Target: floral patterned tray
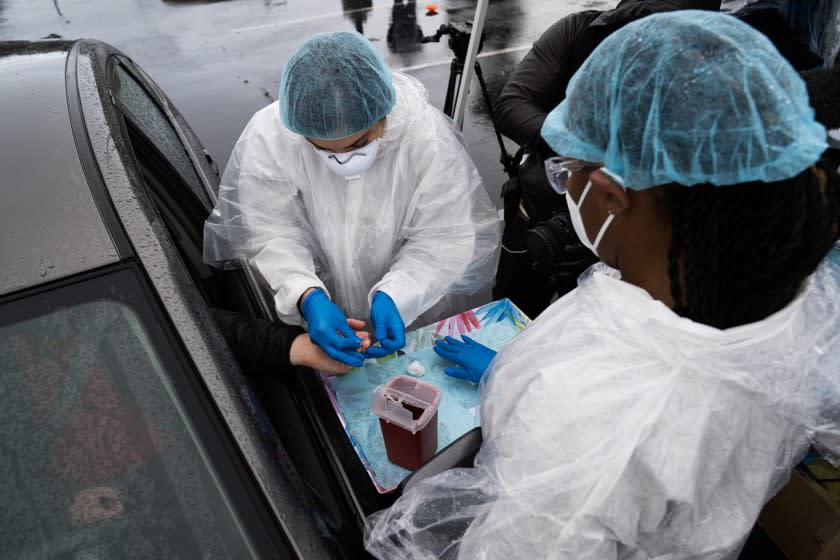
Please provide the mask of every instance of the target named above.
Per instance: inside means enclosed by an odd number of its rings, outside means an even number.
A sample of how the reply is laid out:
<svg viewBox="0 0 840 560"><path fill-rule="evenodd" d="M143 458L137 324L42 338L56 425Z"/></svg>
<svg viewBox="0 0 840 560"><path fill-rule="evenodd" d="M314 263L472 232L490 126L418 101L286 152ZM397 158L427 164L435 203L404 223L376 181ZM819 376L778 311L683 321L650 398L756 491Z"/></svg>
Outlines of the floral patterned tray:
<svg viewBox="0 0 840 560"><path fill-rule="evenodd" d="M475 340L497 350L531 322L509 299L503 299L457 315L406 334L406 346L403 351L379 359L366 361L365 365L342 376L321 372L321 376L336 412L353 446L379 492L386 493L394 489L411 472L388 461L378 419L370 410L371 394L374 389L396 375L407 375L406 368L413 360L420 361L427 369L421 380L440 387L442 395L438 416L438 449L441 449L480 423L478 412L479 397L476 384L445 376L444 368L453 365L436 355L432 349L435 339L450 336L457 338L466 333Z"/></svg>

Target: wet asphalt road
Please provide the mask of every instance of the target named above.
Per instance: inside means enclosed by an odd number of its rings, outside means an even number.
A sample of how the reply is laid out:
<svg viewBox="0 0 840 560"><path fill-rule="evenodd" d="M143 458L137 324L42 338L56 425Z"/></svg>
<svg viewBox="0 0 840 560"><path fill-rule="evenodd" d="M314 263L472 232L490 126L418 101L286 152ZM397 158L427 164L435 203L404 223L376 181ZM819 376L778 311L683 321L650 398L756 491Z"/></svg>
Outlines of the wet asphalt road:
<svg viewBox="0 0 840 560"><path fill-rule="evenodd" d="M173 100L221 167L225 164L236 139L252 114L276 98L282 66L301 41L317 32L356 29L370 38L392 68L401 69L421 80L429 90L433 105L443 107L452 56L446 42L419 44L418 36L433 34L442 23L460 23L473 16L475 3L469 0L438 0L438 15L426 15L427 0L416 3L373 0L0 0L0 40L34 40L54 34L67 39L85 37L103 40L115 46L139 63ZM509 72L549 25L564 15L585 9L608 9L617 2L598 0L491 0L486 23L487 36L480 60L492 98L498 94ZM499 160L499 150L477 82L473 84L464 127L466 138L489 191L496 201L504 176Z"/></svg>

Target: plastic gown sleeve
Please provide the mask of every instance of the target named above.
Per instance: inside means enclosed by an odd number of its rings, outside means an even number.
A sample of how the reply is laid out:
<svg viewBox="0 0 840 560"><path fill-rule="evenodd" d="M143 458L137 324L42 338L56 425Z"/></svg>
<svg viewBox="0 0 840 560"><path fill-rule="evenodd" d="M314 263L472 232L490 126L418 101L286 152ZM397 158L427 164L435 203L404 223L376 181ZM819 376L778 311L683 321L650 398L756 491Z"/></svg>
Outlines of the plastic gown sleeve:
<svg viewBox="0 0 840 560"><path fill-rule="evenodd" d="M297 305L300 297L308 287L319 287L329 295L329 291L316 273L310 240L314 238L305 219L306 211L291 181L280 172L273 160L272 151L261 136L249 134L250 124L242 134L227 165L221 181L217 206L205 225L204 261L214 264L242 257L258 269L272 291L277 311L283 321L294 324L303 324Z"/></svg>
<svg viewBox="0 0 840 560"><path fill-rule="evenodd" d="M388 271L369 293L369 302L377 290L384 291L393 299L407 326L447 294L472 294L492 279L498 259L501 224L497 213L484 189L481 179L459 137L455 153L436 152L438 157L424 160L418 157L416 167L420 177L401 234L402 242ZM447 118L431 110L437 127L429 127L432 135L458 135ZM431 137L415 141L416 153L435 138Z"/></svg>

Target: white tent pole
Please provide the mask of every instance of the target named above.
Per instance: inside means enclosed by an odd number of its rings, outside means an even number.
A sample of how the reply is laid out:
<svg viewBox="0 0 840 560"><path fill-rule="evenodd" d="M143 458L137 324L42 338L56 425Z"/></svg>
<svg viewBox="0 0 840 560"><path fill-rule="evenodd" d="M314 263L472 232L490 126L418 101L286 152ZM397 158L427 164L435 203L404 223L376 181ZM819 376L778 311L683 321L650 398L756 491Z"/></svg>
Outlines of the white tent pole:
<svg viewBox="0 0 840 560"><path fill-rule="evenodd" d="M478 0L472 26L470 39L467 51L462 75L459 86L459 90L457 94L453 117L454 121L459 128L463 128L463 124L470 83L472 82L476 58L478 53L486 15L488 0Z"/></svg>

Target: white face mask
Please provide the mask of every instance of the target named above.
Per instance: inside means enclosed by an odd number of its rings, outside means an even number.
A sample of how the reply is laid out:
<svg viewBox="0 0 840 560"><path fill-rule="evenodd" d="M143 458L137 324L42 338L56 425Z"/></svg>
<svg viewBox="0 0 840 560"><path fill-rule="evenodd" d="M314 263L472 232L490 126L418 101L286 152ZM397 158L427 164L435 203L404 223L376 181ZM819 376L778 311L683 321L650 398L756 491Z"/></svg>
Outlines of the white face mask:
<svg viewBox="0 0 840 560"><path fill-rule="evenodd" d="M340 176L348 177L363 174L372 164L378 152L380 139L375 139L364 147L345 153L335 153L317 148L314 148L317 154L325 163L330 170Z"/></svg>
<svg viewBox="0 0 840 560"><path fill-rule="evenodd" d="M590 242L586 233L580 212L580 208L592 186L591 181L588 181L581 195L579 202L576 204L567 190L566 195L566 199L573 227L582 244L592 251L598 257L597 248L601 241L607 229L615 217L611 212L602 225L594 241Z"/></svg>

